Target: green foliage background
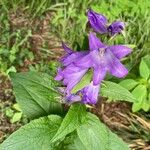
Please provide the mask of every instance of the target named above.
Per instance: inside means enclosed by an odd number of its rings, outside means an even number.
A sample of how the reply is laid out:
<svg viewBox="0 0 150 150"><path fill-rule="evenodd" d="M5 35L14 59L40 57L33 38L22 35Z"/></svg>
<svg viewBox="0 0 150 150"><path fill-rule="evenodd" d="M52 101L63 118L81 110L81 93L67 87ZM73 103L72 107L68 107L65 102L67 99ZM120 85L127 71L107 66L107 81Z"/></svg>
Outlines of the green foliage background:
<svg viewBox="0 0 150 150"><path fill-rule="evenodd" d="M118 0L83 0L57 0L53 1L51 0L47 1L33 0L32 1L24 0L21 1L17 0L10 1L6 0L2 0L0 3L0 14L1 12L0 21L0 32L1 36L0 43L0 70L5 71L12 66L23 66L24 61L26 58L31 61L36 60L36 54L32 50L32 44L29 39L32 38L34 31L38 31L38 26L24 26L12 29L11 22L14 20L11 20L11 14L19 15L20 12L26 18L30 21L38 18L43 21L47 13L51 13L51 18L49 21L50 34L66 42L75 49L87 49L87 30L88 32L86 13L87 9L90 8L107 16L109 23L117 19L127 22L126 32L125 43L123 38L120 36L113 42L117 43L132 44L137 46L131 56L127 60L127 62L131 62L129 66L131 69L137 65L140 61L141 56L148 54L150 51L149 49L150 45L150 14L149 16L150 8L150 4L149 0L130 0L124 0L126 1ZM51 54L49 48L46 43L42 45L42 50L40 50L42 57L40 61L43 64L46 56ZM41 68L46 66L42 65Z"/></svg>

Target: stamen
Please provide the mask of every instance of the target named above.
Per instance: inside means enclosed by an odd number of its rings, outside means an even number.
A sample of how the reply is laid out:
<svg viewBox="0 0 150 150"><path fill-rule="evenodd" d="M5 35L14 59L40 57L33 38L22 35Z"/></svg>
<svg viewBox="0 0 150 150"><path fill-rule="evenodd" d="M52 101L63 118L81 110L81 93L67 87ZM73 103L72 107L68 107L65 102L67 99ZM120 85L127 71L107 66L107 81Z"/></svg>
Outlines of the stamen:
<svg viewBox="0 0 150 150"><path fill-rule="evenodd" d="M102 57L104 56L105 48L99 48L99 56Z"/></svg>

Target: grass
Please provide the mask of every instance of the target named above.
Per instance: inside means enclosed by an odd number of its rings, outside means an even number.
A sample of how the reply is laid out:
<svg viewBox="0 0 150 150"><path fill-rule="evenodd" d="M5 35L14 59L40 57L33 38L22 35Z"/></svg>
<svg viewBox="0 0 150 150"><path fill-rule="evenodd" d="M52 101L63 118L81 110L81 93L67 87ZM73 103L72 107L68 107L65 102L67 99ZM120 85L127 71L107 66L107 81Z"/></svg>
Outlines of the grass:
<svg viewBox="0 0 150 150"><path fill-rule="evenodd" d="M100 1L96 0L93 1L89 0L81 1L83 0L74 1L76 0L60 0L54 1L50 0L38 1L33 0L31 1L25 0L21 1L17 0L10 1L6 0L2 0L0 3L0 13L2 14L0 18L1 23L0 25L2 38L0 41L0 54L2 55L0 59L1 65L1 70L5 71L13 65L14 66L18 65L22 66L26 57L31 61L37 58L35 53L30 49L33 49L32 42L30 40L36 31L36 35L40 27L39 24L35 24L36 20L44 20L47 14L49 14L49 21L47 21L47 28L49 33L55 35L56 39L60 39L66 42L75 49L87 49L88 45L87 32L89 29L87 26L87 21L86 12L89 7L107 16L109 23L117 19L125 21L127 24L126 36L125 39L118 37L113 43L123 43L128 44L132 44L137 45L131 56L127 60L130 64L131 68L134 67L135 61L137 65L140 60L141 56L149 54L150 30L150 23L149 25L150 17L149 13L150 9L150 2L147 0L144 1L140 0L128 0L124 1L120 0L114 0L110 1L104 0ZM44 42L40 46L40 52L49 55L49 46L44 38ZM41 33L38 33L39 38Z"/></svg>

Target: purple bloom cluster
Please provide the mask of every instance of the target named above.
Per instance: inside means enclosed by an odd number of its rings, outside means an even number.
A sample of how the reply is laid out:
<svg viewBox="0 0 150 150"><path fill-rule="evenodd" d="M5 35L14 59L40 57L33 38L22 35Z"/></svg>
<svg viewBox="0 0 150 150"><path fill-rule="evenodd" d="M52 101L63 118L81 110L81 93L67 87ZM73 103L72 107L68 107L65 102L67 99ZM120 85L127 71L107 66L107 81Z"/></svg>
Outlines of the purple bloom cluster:
<svg viewBox="0 0 150 150"><path fill-rule="evenodd" d="M125 46L121 45L114 45L112 46L106 45L100 41L97 37L95 33L91 32L89 35L89 50L85 51L77 52L74 51L68 47L63 43L62 45L65 51L66 51L66 55L60 60L63 66L63 67L58 69L58 72L56 78L55 76L55 80L62 81L66 88L63 92L65 95L65 99L67 103L72 103L78 101L79 101L86 104L96 104L98 97L98 96L100 89L100 85L102 81L105 77L108 72L114 76L120 78L124 77L128 74L128 70L124 67L120 60L131 52L131 49ZM96 32L103 33L110 32L112 36L113 35L122 32L120 31L124 29L124 23L120 22L115 22L111 24L111 25L107 27L106 25L107 23L107 19L102 15L95 12L89 9L88 14L88 18L90 23L92 27ZM89 69L91 69L93 73L93 75L91 83L82 89L80 89L77 93L73 94L71 92L74 87L80 82Z"/></svg>
<svg viewBox="0 0 150 150"><path fill-rule="evenodd" d="M101 14L99 14L90 9L89 8L87 15L88 15L88 19L91 26L94 30L95 31L101 34L108 33L112 36L113 36L122 32L123 29L124 31L125 26L124 22L116 21L109 25L108 24L107 18Z"/></svg>

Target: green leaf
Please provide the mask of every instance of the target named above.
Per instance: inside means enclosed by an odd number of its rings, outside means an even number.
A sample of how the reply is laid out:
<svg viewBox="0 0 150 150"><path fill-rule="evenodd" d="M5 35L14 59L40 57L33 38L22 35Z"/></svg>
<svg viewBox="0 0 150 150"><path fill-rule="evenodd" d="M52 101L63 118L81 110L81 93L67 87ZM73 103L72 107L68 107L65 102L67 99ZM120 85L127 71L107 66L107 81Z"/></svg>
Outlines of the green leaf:
<svg viewBox="0 0 150 150"><path fill-rule="evenodd" d="M106 150L108 147L107 139L108 137L106 129L105 131L105 126L104 128L100 126L100 124L99 119L95 116L91 114L87 116L87 118L86 122L77 129L77 132L80 139L82 143L83 143L87 150Z"/></svg>
<svg viewBox="0 0 150 150"><path fill-rule="evenodd" d="M106 130L109 130L109 134L110 146L110 150L120 150L118 149L123 150L130 150L130 149L126 143L120 138L115 134L113 133L108 129Z"/></svg>
<svg viewBox="0 0 150 150"><path fill-rule="evenodd" d="M150 58L150 55L147 55L142 58L149 68L150 68L150 60L149 62Z"/></svg>
<svg viewBox="0 0 150 150"><path fill-rule="evenodd" d="M150 94L149 92L148 96L149 106L150 104Z"/></svg>
<svg viewBox="0 0 150 150"><path fill-rule="evenodd" d="M19 103L15 103L13 106L14 109L21 112L23 110L21 110L19 105L17 104Z"/></svg>
<svg viewBox="0 0 150 150"><path fill-rule="evenodd" d="M147 94L147 89L145 85L141 85L141 84L137 86L132 92L132 93L134 96L138 101L138 102L143 100L143 98L145 98Z"/></svg>
<svg viewBox="0 0 150 150"><path fill-rule="evenodd" d="M52 81L52 77L46 74L31 72L26 72L28 73L23 73L11 74L11 79L13 83L13 87L16 98L16 100L18 103L20 107L27 116L28 117L32 119L35 118L53 113L60 113L61 111L61 105L58 100L58 96L59 98L60 96L54 89L55 84Z"/></svg>
<svg viewBox="0 0 150 150"><path fill-rule="evenodd" d="M92 76L92 74L89 70L89 72L85 74L81 81L73 88L71 92L74 93L75 93L80 90L86 86L90 84Z"/></svg>
<svg viewBox="0 0 150 150"><path fill-rule="evenodd" d="M22 114L22 112L19 112L15 113L11 120L11 123L14 123L21 120Z"/></svg>
<svg viewBox="0 0 150 150"><path fill-rule="evenodd" d="M150 107L149 101L146 99L144 99L142 104L142 108L145 112L149 111Z"/></svg>
<svg viewBox="0 0 150 150"><path fill-rule="evenodd" d="M12 118L14 114L14 111L9 107L10 108L6 108L5 114L7 117Z"/></svg>
<svg viewBox="0 0 150 150"><path fill-rule="evenodd" d="M138 86L138 82L134 81L136 80L130 79L126 79L122 81L118 84L120 85L128 90L132 90L137 84Z"/></svg>
<svg viewBox="0 0 150 150"><path fill-rule="evenodd" d="M82 104L73 104L70 108L67 114L63 120L63 121L55 136L53 137L52 142L55 142L60 139L65 137L68 134L74 131L81 123L86 114L86 109L84 105Z"/></svg>
<svg viewBox="0 0 150 150"><path fill-rule="evenodd" d="M73 144L69 146L67 150L86 150L85 146L83 144L79 138L78 136L74 141L74 143Z"/></svg>
<svg viewBox="0 0 150 150"><path fill-rule="evenodd" d="M15 72L16 74L17 71L15 67L13 66L11 66L8 70L7 68L6 74L9 74L11 72Z"/></svg>
<svg viewBox="0 0 150 150"><path fill-rule="evenodd" d="M142 59L140 65L139 69L141 77L142 77L147 80L148 79L150 74L150 70L144 59Z"/></svg>
<svg viewBox="0 0 150 150"><path fill-rule="evenodd" d="M136 100L133 105L132 107L132 111L135 112L141 109L143 104L142 104L144 100L145 98L146 100L147 94L147 90L146 86L142 85L138 85L132 92L133 96L137 99Z"/></svg>
<svg viewBox="0 0 150 150"><path fill-rule="evenodd" d="M68 140L70 144L69 144L63 149L68 150L86 150L85 146L83 144L77 134L77 132L74 136L74 134L71 134L71 136L69 136L67 140Z"/></svg>
<svg viewBox="0 0 150 150"><path fill-rule="evenodd" d="M109 130L104 124L100 122L98 118L94 115L90 113L87 114L87 119L84 124L81 125L77 130L78 135L80 139L84 146L85 146L86 150L120 150L118 149L125 150L129 150L128 146L116 135Z"/></svg>
<svg viewBox="0 0 150 150"><path fill-rule="evenodd" d="M47 117L43 117L30 122L30 123L22 127L11 135L2 143L1 148L3 150L42 150L53 150L55 149L50 141L54 135L57 131L61 123L62 119L58 116L54 115L51 115Z"/></svg>
<svg viewBox="0 0 150 150"><path fill-rule="evenodd" d="M108 81L104 81L101 88L101 95L104 97L106 97L112 100L121 100L130 102L134 102L136 100L130 92L126 89L120 85L116 83Z"/></svg>
<svg viewBox="0 0 150 150"><path fill-rule="evenodd" d="M133 103L132 107L132 111L135 112L139 111L142 107L142 102L135 102L137 103Z"/></svg>

